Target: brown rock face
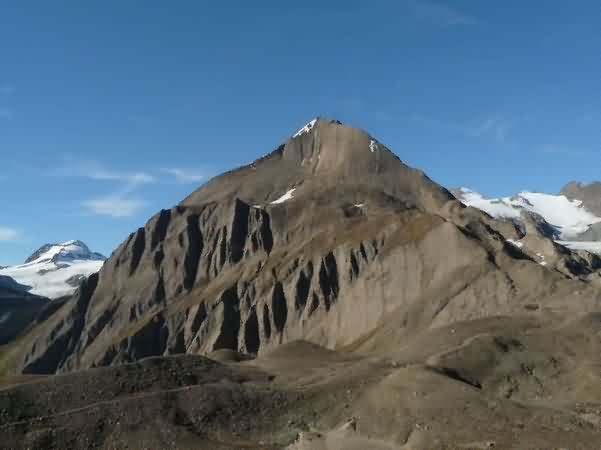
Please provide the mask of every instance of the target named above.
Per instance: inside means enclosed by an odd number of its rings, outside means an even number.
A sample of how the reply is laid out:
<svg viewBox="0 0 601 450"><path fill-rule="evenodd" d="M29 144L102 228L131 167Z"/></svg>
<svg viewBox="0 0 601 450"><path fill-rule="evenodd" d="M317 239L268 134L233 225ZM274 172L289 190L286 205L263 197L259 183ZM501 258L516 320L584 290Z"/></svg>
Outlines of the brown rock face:
<svg viewBox="0 0 601 450"><path fill-rule="evenodd" d="M585 184L573 181L566 185L561 189L560 194L564 195L571 200L580 200L585 208L597 215L601 215L601 182L594 182L589 184Z"/></svg>
<svg viewBox="0 0 601 450"><path fill-rule="evenodd" d="M132 361L152 355L205 354L224 349L259 355L281 344L301 339L331 348L358 348L381 330L389 330L383 345L396 345L408 334L458 321L512 313L538 314L532 306L543 298L549 307L585 285L539 265L532 258L504 241L516 237L520 231L457 202L451 194L420 172L405 165L391 151L364 132L320 118L314 126L252 164L221 175L194 192L176 207L159 212L115 251L97 276L92 276L72 298L22 340L9 365L13 371L25 373L52 373ZM593 308L584 301L580 308Z"/></svg>

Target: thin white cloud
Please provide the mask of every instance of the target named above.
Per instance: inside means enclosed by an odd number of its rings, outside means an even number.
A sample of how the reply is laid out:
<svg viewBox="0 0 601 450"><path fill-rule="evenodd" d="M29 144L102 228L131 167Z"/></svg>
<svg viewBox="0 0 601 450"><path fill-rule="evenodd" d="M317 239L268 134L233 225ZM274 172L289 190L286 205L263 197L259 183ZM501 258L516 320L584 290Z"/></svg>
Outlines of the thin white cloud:
<svg viewBox="0 0 601 450"><path fill-rule="evenodd" d="M113 181L120 182L135 186L154 183L158 181L155 176L145 172L132 172L120 171L109 168L98 162L94 161L70 161L65 164L51 171L50 175L54 176L87 178L92 180L103 181Z"/></svg>
<svg viewBox="0 0 601 450"><path fill-rule="evenodd" d="M507 134L512 125L510 121L500 118L489 118L468 128L470 134L478 137L489 136L500 142L504 142L507 136Z"/></svg>
<svg viewBox="0 0 601 450"><path fill-rule="evenodd" d="M594 154L596 152L589 150L580 148L576 148L572 146L567 146L556 144L549 144L542 147L541 151L546 154L564 156L582 156Z"/></svg>
<svg viewBox="0 0 601 450"><path fill-rule="evenodd" d="M444 131L448 131L462 134L466 134L466 128L456 124L420 114L414 114L409 117L412 121L422 125L429 128L433 128Z"/></svg>
<svg viewBox="0 0 601 450"><path fill-rule="evenodd" d="M7 84L0 84L0 95L4 96L8 96L14 94L15 90L15 88L13 85Z"/></svg>
<svg viewBox="0 0 601 450"><path fill-rule="evenodd" d="M179 168L167 168L162 171L173 176L177 182L182 184L199 183L207 178L207 172L202 170L197 170L193 171L185 169Z"/></svg>
<svg viewBox="0 0 601 450"><path fill-rule="evenodd" d="M177 167L156 170L164 175L160 177L150 172L144 171L129 171L117 170L97 161L83 161L69 158L60 166L47 172L48 176L63 177L84 178L90 180L106 182L112 186L112 191L106 194L101 194L83 201L80 204L86 214L91 214L119 218L135 216L149 204L137 194L147 185L165 181L163 178L169 176L178 183L198 183L206 179L209 171L185 169Z"/></svg>
<svg viewBox="0 0 601 450"><path fill-rule="evenodd" d="M6 97L12 95L14 92L14 88L12 85L4 84L0 84L0 97ZM8 119L12 117L13 113L12 109L6 106L0 106L0 119Z"/></svg>
<svg viewBox="0 0 601 450"><path fill-rule="evenodd" d="M409 3L411 7L413 14L420 19L448 26L464 26L475 25L479 23L478 19L465 13L454 7L445 4L422 0L410 0Z"/></svg>
<svg viewBox="0 0 601 450"><path fill-rule="evenodd" d="M20 232L17 230L13 228L2 226L0 226L0 242L5 242L16 241L20 236Z"/></svg>
<svg viewBox="0 0 601 450"><path fill-rule="evenodd" d="M488 138L500 142L505 142L510 130L513 126L513 122L499 117L494 117L476 121L466 124L457 123L430 117L419 114L413 114L410 119L427 127L463 135L469 137Z"/></svg>
<svg viewBox="0 0 601 450"><path fill-rule="evenodd" d="M548 144L542 148L542 152L544 153L553 154L567 154L572 153L572 150L566 148L562 146L555 144Z"/></svg>
<svg viewBox="0 0 601 450"><path fill-rule="evenodd" d="M156 183L159 181L153 174L143 171L127 171L115 169L97 161L84 161L70 158L66 158L63 164L47 172L46 175L56 177L63 177L82 178L95 181L106 182L113 186L113 192L105 195L101 195L81 202L81 206L86 214L106 216L117 218L130 217L135 215L148 204L133 193L145 185Z"/></svg>
<svg viewBox="0 0 601 450"><path fill-rule="evenodd" d="M63 164L47 172L46 175L56 177L63 177L82 178L95 181L108 182L113 188L113 192L105 195L101 195L81 202L81 206L86 214L99 215L120 218L133 216L146 206L146 202L133 194L144 185L156 183L158 179L150 173L142 171L129 171L117 170L97 161L84 161L70 158L66 158Z"/></svg>
<svg viewBox="0 0 601 450"><path fill-rule="evenodd" d="M137 185L155 183L157 180L153 175L146 173L141 172L129 173L109 172L101 170L93 171L88 173L89 178L96 180L105 181L117 181L129 183Z"/></svg>
<svg viewBox="0 0 601 450"><path fill-rule="evenodd" d="M126 197L118 194L115 194L88 200L82 203L82 205L89 214L108 216L118 218L129 217L133 216L146 206L145 202L139 199Z"/></svg>
<svg viewBox="0 0 601 450"><path fill-rule="evenodd" d="M389 112L383 111L379 110L381 111L376 111L374 114L375 119L384 122L390 122L394 120L395 116Z"/></svg>

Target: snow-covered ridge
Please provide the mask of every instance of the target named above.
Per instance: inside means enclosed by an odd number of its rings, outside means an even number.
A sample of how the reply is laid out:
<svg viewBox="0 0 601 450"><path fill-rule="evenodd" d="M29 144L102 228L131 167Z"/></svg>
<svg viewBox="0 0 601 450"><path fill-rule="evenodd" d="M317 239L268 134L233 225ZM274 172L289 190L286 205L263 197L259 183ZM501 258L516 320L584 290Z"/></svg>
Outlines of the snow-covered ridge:
<svg viewBox="0 0 601 450"><path fill-rule="evenodd" d="M459 200L466 205L480 209L492 216L498 218L520 218L520 212L518 209L504 201L504 199L491 198L487 198L478 193L479 192L472 191L464 187L463 186L460 190Z"/></svg>
<svg viewBox="0 0 601 450"><path fill-rule="evenodd" d="M293 138L296 138L302 135L311 131L317 122L317 118L315 118L308 123L303 127L296 132L293 136Z"/></svg>
<svg viewBox="0 0 601 450"><path fill-rule="evenodd" d="M556 241L560 244L572 250L584 250L601 255L601 241Z"/></svg>
<svg viewBox="0 0 601 450"><path fill-rule="evenodd" d="M370 140L369 148L372 153L376 150L378 149L378 145L376 141L372 139L373 140Z"/></svg>
<svg viewBox="0 0 601 450"><path fill-rule="evenodd" d="M8 276L20 284L28 286L31 293L51 298L56 298L73 293L83 279L100 270L106 258L101 254L93 252L81 241L70 241L60 244L46 244L28 258L24 264L5 268L0 271L0 275Z"/></svg>
<svg viewBox="0 0 601 450"><path fill-rule="evenodd" d="M86 260L103 261L106 259L103 255L91 251L83 242L77 240L73 240L60 244L47 244L42 247L26 260L24 264L34 264L46 261L55 261L53 262L76 260Z"/></svg>
<svg viewBox="0 0 601 450"><path fill-rule="evenodd" d="M520 219L522 211L529 211L540 215L551 225L558 230L561 239L568 241L587 231L592 224L601 222L601 218L584 208L580 200L570 200L562 195L554 195L524 191L512 197L494 198L487 198L478 193L466 188L461 188L459 192L459 198L464 204L480 209L497 218L514 219Z"/></svg>

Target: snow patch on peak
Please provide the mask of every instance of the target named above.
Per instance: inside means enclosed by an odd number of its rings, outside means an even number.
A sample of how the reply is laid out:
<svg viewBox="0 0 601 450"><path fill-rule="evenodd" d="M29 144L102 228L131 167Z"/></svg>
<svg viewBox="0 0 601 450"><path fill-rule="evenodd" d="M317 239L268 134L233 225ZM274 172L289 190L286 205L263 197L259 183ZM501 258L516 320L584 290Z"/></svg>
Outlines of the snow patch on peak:
<svg viewBox="0 0 601 450"><path fill-rule="evenodd" d="M507 242L518 248L523 248L523 243L519 241L516 241L511 239L507 239L506 242Z"/></svg>
<svg viewBox="0 0 601 450"><path fill-rule="evenodd" d="M271 202L271 204L280 204L285 202L293 198L293 195L291 195L295 192L296 188L293 188L289 190L275 201Z"/></svg>
<svg viewBox="0 0 601 450"><path fill-rule="evenodd" d="M537 251L536 255L539 259L539 264L542 266L547 266L547 261L546 263L545 257L542 253L538 252Z"/></svg>
<svg viewBox="0 0 601 450"><path fill-rule="evenodd" d="M463 187L460 189L461 193L461 197L460 199L465 205L474 207L482 210L494 217L499 218L520 218L520 210L509 204L505 203L503 199L489 199L476 192Z"/></svg>
<svg viewBox="0 0 601 450"><path fill-rule="evenodd" d="M296 132L293 136L293 138L296 138L306 133L309 133L314 127L317 122L317 118L315 118L308 123L303 127Z"/></svg>
<svg viewBox="0 0 601 450"><path fill-rule="evenodd" d="M372 153L376 150L378 149L378 145L376 141L372 139L373 140L370 140L369 148Z"/></svg>

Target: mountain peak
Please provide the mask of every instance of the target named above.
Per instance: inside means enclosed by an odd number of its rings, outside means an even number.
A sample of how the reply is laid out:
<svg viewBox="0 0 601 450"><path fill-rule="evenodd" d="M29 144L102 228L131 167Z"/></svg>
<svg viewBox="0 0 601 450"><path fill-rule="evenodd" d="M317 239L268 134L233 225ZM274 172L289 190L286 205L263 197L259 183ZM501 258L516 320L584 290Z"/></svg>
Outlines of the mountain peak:
<svg viewBox="0 0 601 450"><path fill-rule="evenodd" d="M106 259L103 255L91 251L85 243L79 240L72 240L61 243L46 244L41 247L30 256L26 260L24 264L28 264L46 261L51 261L56 262L62 260L81 260L102 261Z"/></svg>
<svg viewBox="0 0 601 450"><path fill-rule="evenodd" d="M451 194L428 178L425 174L404 164L401 159L367 131L344 124L340 121L318 117L307 123L276 149L248 164L214 178L198 189L181 202L181 206L195 206L239 199L250 205L277 207L285 202L281 199L294 199L290 203L305 204L323 196L334 196L329 205L361 204L368 198L380 198L384 195L409 205L435 211L452 198Z"/></svg>
<svg viewBox="0 0 601 450"><path fill-rule="evenodd" d="M314 118L296 132L293 136L293 138L297 138L306 133L308 133L312 130L319 119L320 118Z"/></svg>
<svg viewBox="0 0 601 450"><path fill-rule="evenodd" d="M317 124L329 124L346 126L340 120L334 119L329 119L321 116L317 116L308 122L293 135L292 138L298 138L304 134L309 133L315 128Z"/></svg>
<svg viewBox="0 0 601 450"><path fill-rule="evenodd" d="M102 254L91 251L85 243L79 240L72 240L61 243L45 244L37 250L21 265L0 268L0 275L11 277L20 284L26 287L30 293L43 296L51 299L71 294L75 291L83 279L96 272L100 269L106 259Z"/></svg>
<svg viewBox="0 0 601 450"><path fill-rule="evenodd" d="M399 169L403 165L398 157L378 140L365 130L344 124L340 120L317 117L306 124L271 156L276 156L275 160L280 159L287 165L305 172L304 179L309 174L314 175L326 172L330 174L337 173L339 177L360 177L356 181L365 176L370 177Z"/></svg>

